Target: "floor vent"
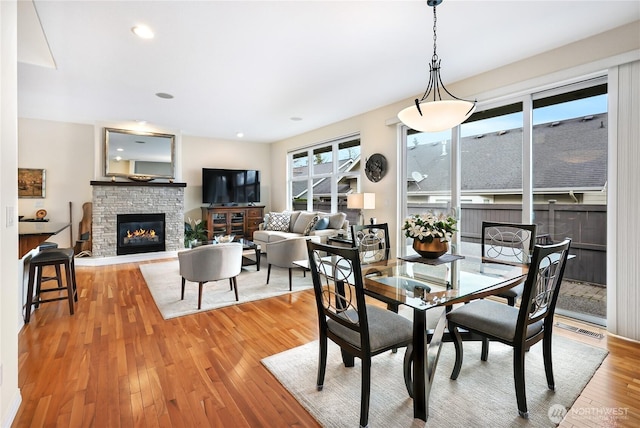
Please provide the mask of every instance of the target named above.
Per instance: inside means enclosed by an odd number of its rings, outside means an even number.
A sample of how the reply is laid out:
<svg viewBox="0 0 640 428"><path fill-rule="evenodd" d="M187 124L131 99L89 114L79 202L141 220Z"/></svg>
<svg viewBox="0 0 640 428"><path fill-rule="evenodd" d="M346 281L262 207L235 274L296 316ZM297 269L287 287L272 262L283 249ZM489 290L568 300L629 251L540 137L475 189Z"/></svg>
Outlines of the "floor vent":
<svg viewBox="0 0 640 428"><path fill-rule="evenodd" d="M557 326L557 327L572 331L576 333L588 336L597 339L601 340L599 339L605 338L603 334L580 328L563 323L558 322L554 325Z"/></svg>

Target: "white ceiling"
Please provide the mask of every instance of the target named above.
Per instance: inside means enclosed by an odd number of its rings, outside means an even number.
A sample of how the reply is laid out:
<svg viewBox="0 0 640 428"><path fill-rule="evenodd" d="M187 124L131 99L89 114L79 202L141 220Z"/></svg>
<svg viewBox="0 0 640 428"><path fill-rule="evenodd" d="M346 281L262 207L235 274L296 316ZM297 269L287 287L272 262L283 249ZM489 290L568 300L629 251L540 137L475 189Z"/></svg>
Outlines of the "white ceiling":
<svg viewBox="0 0 640 428"><path fill-rule="evenodd" d="M18 116L78 123L115 122L142 120L165 129L180 130L187 135L237 140L236 133L243 132L245 141L270 142L296 135L379 107L422 94L426 86L432 50L432 9L422 1L34 1L56 68L43 67L27 56L25 13L19 12ZM437 52L442 61L442 74L445 85L640 19L640 1L477 1L445 0L437 9ZM134 25L144 23L155 31L155 39L141 40L130 31ZM170 93L176 98L169 100L155 97L158 92Z"/></svg>

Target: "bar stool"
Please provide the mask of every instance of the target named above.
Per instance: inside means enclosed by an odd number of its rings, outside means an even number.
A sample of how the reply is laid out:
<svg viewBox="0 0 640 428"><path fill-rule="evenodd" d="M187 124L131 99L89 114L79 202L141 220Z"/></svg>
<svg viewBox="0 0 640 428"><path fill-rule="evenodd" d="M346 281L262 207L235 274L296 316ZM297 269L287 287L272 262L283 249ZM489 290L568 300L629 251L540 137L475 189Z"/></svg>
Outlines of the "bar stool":
<svg viewBox="0 0 640 428"><path fill-rule="evenodd" d="M70 314L74 315L74 301L78 301L77 294L77 289L75 277L74 250L71 248L49 248L40 252L32 258L30 262L28 286L27 291L27 299L24 318L25 324L30 322L31 306L38 308L41 303L63 300L68 300L69 304ZM61 291L66 290L68 295L47 299L42 299L41 294L49 292ZM48 278L42 276L42 271L45 266L55 266L56 270L57 276ZM41 289L41 284L48 279L56 279L59 287L47 289ZM61 266L65 266L66 280L66 286L62 283ZM36 286L34 298L34 281ZM36 268L38 272L36 280Z"/></svg>

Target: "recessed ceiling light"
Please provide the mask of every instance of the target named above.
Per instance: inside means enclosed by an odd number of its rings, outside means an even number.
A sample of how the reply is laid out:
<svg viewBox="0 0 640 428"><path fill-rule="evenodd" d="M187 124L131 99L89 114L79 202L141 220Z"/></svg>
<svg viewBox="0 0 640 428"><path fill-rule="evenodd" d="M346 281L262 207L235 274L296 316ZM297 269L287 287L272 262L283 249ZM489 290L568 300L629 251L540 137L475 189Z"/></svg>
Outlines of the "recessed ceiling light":
<svg viewBox="0 0 640 428"><path fill-rule="evenodd" d="M302 118L300 117L294 117L296 116L292 117L289 119L292 121L302 121Z"/></svg>
<svg viewBox="0 0 640 428"><path fill-rule="evenodd" d="M151 39L155 36L153 32L148 26L144 25L138 25L136 26L135 26L131 29L133 33L137 35L139 37L145 39Z"/></svg>
<svg viewBox="0 0 640 428"><path fill-rule="evenodd" d="M174 97L173 95L166 93L160 92L155 94L157 97L165 99L173 99Z"/></svg>
<svg viewBox="0 0 640 428"><path fill-rule="evenodd" d="M119 152L121 152L125 150L122 148L119 148L115 149Z"/></svg>
<svg viewBox="0 0 640 428"><path fill-rule="evenodd" d="M241 132L237 132L236 136L239 138L240 138L244 137L244 133Z"/></svg>
<svg viewBox="0 0 640 428"><path fill-rule="evenodd" d="M136 122L140 125L146 125L147 123L147 121L145 120L136 120Z"/></svg>

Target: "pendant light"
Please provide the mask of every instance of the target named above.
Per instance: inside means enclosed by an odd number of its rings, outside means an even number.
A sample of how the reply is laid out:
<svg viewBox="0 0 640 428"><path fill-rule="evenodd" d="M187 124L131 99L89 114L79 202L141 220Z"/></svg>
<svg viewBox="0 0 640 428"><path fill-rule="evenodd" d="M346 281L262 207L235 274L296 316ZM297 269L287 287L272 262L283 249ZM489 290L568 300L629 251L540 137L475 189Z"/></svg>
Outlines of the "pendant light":
<svg viewBox="0 0 640 428"><path fill-rule="evenodd" d="M437 132L452 128L462 123L475 111L477 101L471 101L459 98L450 93L443 84L440 73L440 60L436 52L437 44L436 25L437 21L436 12L436 6L440 4L443 0L428 0L427 5L433 7L433 55L431 59L429 80L427 88L421 99L415 99L415 105L406 108L398 113L399 120L412 129L423 132ZM443 100L441 94L441 89L452 98Z"/></svg>

